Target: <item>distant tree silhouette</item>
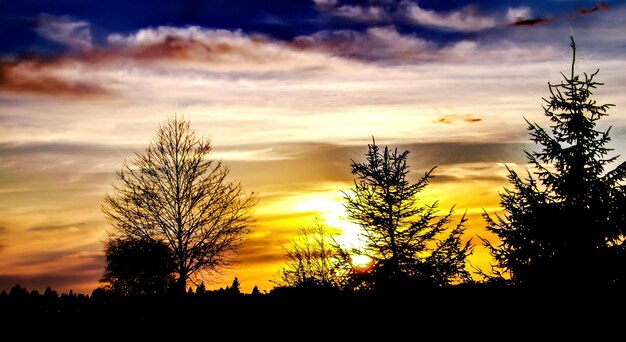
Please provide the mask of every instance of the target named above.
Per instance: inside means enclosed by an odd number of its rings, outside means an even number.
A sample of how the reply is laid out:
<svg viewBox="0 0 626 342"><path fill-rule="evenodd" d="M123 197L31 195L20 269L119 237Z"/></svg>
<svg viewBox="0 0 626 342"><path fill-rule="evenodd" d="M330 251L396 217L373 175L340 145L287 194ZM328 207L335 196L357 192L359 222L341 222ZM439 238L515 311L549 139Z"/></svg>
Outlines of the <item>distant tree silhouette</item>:
<svg viewBox="0 0 626 342"><path fill-rule="evenodd" d="M144 238L165 242L173 252L176 259L178 279L178 293L184 293L190 276L201 276L202 272L218 270L235 262L237 249L252 223L250 211L256 201L254 196L245 194L239 183L228 181L229 168L222 162L207 158L212 149L209 141L198 137L195 131L191 129L189 121L174 116L158 127L156 137L145 151L137 154L132 162L125 163L121 171L117 172L118 184L114 186L113 193L106 196L102 210L110 220L118 234L125 237Z"/></svg>
<svg viewBox="0 0 626 342"><path fill-rule="evenodd" d="M345 277L348 273L349 267L344 267L346 263L337 244L328 228L317 219L311 225L300 227L298 235L293 238L289 243L282 245L285 252L286 265L279 270L279 280L278 284L286 286L300 287L323 286L342 287L345 282Z"/></svg>
<svg viewBox="0 0 626 342"><path fill-rule="evenodd" d="M352 161L352 172L356 177L353 190L344 194L349 219L363 228L365 247L357 253L369 256L373 261L372 267L365 273L361 272L360 276L372 286L380 290L396 287L401 284L416 283L434 285L444 285L472 279L465 267L466 257L472 253L471 242L461 243L461 237L464 231L465 216L445 237L451 218L452 211L439 217L436 202L430 205L418 205L418 195L429 183L433 169L429 170L417 183L411 184L407 178L409 168L406 163L408 151L400 152L396 149L392 151L386 146L382 152L374 141L368 147L365 163Z"/></svg>
<svg viewBox="0 0 626 342"><path fill-rule="evenodd" d="M545 99L544 113L551 120L551 134L535 123L527 122L532 141L541 146L541 151L525 153L529 161L536 170L523 179L513 170L509 169L509 180L513 187L500 194L504 215L492 218L488 213L484 214L488 229L500 238L500 243L495 246L483 239L495 259L495 274L508 275L514 284L529 286L560 285L577 286L598 285L605 286L619 281L624 268L624 230L626 226L626 201L623 183L626 178L626 164L623 163L607 173L604 169L617 158L605 156L612 150L605 147L610 140L609 129L605 131L596 131L596 122L607 114L610 104L598 104L592 98L592 90L603 84L594 80L599 70L590 75L585 73L581 76L575 73L576 46L572 37L571 44L573 55L570 74L557 84L548 83L550 94L549 99Z"/></svg>
<svg viewBox="0 0 626 342"><path fill-rule="evenodd" d="M229 289L231 294L237 294L235 295L241 294L241 290L240 283L237 277L235 277Z"/></svg>
<svg viewBox="0 0 626 342"><path fill-rule="evenodd" d="M198 295L203 295L207 292L206 289L204 282L201 282L201 284L197 286L195 294Z"/></svg>
<svg viewBox="0 0 626 342"><path fill-rule="evenodd" d="M50 287L46 287L43 296L48 299L55 300L58 298L58 294L57 292L52 290Z"/></svg>
<svg viewBox="0 0 626 342"><path fill-rule="evenodd" d="M100 281L108 284L107 288L117 293L128 296L151 295L165 295L173 285L175 280L176 265L175 257L170 249L165 243L145 238L141 239L128 238L118 239L108 239L105 250L107 265L103 276Z"/></svg>
<svg viewBox="0 0 626 342"><path fill-rule="evenodd" d="M261 295L260 291L256 285L255 285L251 293L252 296L259 296Z"/></svg>
<svg viewBox="0 0 626 342"><path fill-rule="evenodd" d="M27 298L29 297L29 293L26 288L21 287L21 285L17 284L13 287L12 287L9 293L9 296L20 299Z"/></svg>

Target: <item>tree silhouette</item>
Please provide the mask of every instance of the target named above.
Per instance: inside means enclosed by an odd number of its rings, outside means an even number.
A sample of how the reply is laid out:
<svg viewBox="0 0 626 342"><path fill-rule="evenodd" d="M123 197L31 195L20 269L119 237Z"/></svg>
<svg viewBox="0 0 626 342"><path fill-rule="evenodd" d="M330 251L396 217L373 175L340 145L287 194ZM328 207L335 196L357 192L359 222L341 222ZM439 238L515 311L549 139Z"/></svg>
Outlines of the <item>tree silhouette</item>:
<svg viewBox="0 0 626 342"><path fill-rule="evenodd" d="M121 238L108 240L105 250L107 264L104 274L100 281L108 284L107 288L117 293L128 296L151 295L162 295L167 293L174 283L176 268L175 258L169 247L164 242L147 239Z"/></svg>
<svg viewBox="0 0 626 342"><path fill-rule="evenodd" d="M526 156L535 169L533 173L528 171L525 180L510 168L508 178L513 187L500 195L504 214L494 219L484 212L488 230L500 237L500 243L495 246L483 239L496 261L494 268L497 274L507 273L513 283L526 286L549 285L606 285L619 281L623 258L626 205L623 183L626 177L626 164L622 164L605 173L605 167L614 162L617 157L606 157L611 150L605 147L610 140L609 129L605 131L596 131L596 122L607 114L610 104L598 104L591 98L593 89L602 84L594 80L599 70L592 74L575 74L576 46L572 37L571 42L573 53L570 76L562 75L564 80L557 84L548 83L550 94L549 99L545 99L544 113L551 120L551 134L535 123L527 122L532 141L541 146L541 150L537 152L526 152Z"/></svg>
<svg viewBox="0 0 626 342"><path fill-rule="evenodd" d="M241 290L240 283L237 277L235 277L229 289L230 291L230 293L237 295L241 294Z"/></svg>
<svg viewBox="0 0 626 342"><path fill-rule="evenodd" d="M251 293L251 295L257 297L261 295L260 290L259 291L258 286L255 285Z"/></svg>
<svg viewBox="0 0 626 342"><path fill-rule="evenodd" d="M316 218L311 225L301 227L297 236L292 239L289 243L283 246L285 253L286 265L279 270L279 284L296 287L327 286L341 287L345 281L345 277L350 267L345 267L346 263L329 229Z"/></svg>
<svg viewBox="0 0 626 342"><path fill-rule="evenodd" d="M397 286L408 282L413 283L444 285L457 281L470 279L470 275L465 269L465 260L472 250L470 241L463 244L460 238L464 231L465 215L448 236L444 237L451 219L452 210L446 215L438 216L437 202L430 205L417 205L418 195L429 183L433 169L427 172L417 183L411 184L407 178L409 168L406 163L408 151L399 153L397 149L391 151L386 146L382 152L374 141L368 147L365 163L352 162L352 173L356 176L352 193L344 193L349 219L363 228L365 248L356 252L368 256L373 260L369 282L376 288L381 289Z"/></svg>
<svg viewBox="0 0 626 342"><path fill-rule="evenodd" d="M103 207L104 212L120 235L135 238L145 238L165 242L175 255L178 276L177 283L178 292L184 294L189 276L201 276L202 272L218 270L235 262L237 249L252 223L250 211L256 201L254 196L245 194L239 183L228 181L229 169L224 163L207 158L212 149L209 140L200 139L190 127L190 122L174 116L158 127L156 137L145 151L137 154L131 163L125 163L121 171L117 172L119 184L114 186L113 194L106 195Z"/></svg>
<svg viewBox="0 0 626 342"><path fill-rule="evenodd" d="M206 294L206 288L204 282L201 282L196 288L195 294L201 296Z"/></svg>

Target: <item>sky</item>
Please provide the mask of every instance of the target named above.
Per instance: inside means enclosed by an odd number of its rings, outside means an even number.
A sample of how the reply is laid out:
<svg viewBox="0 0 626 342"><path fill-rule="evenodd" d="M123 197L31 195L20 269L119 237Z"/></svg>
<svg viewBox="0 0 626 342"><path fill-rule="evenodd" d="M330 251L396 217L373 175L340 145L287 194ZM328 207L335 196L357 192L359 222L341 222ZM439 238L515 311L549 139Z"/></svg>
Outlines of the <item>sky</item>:
<svg viewBox="0 0 626 342"><path fill-rule="evenodd" d="M86 5L84 1L0 0L0 290L18 283L30 289L51 286L57 290L90 293L96 286L104 268L103 246L109 227L100 207L124 161L148 146L158 124L174 114L188 118L198 133L212 140L214 158L223 160L231 166L231 179L240 181L246 190L258 193L257 222L240 252L240 264L213 277L210 287L226 286L237 275L245 292L255 286L270 291L284 258L280 245L316 217L343 233L338 239L347 245L358 243L358 228L346 220L341 191L351 188L350 159L361 160L369 142L409 150L410 177L414 181L434 165L436 177L420 197L424 204L438 201L443 214L455 205L455 216L468 212L467 237L486 236L481 212L497 213L500 209L498 195L507 185L505 164L519 171L527 167L523 151L535 149L528 139L524 118L548 126L542 110L542 97L548 97L547 81L558 82L571 63L570 35L578 46L577 71L593 72L599 68L598 80L606 84L595 91L597 102L616 104L599 128L612 127L612 146L619 155L626 147L626 2L561 0L541 1L282 0L148 1L93 0ZM488 269L491 257L479 245L470 259L473 265Z"/></svg>

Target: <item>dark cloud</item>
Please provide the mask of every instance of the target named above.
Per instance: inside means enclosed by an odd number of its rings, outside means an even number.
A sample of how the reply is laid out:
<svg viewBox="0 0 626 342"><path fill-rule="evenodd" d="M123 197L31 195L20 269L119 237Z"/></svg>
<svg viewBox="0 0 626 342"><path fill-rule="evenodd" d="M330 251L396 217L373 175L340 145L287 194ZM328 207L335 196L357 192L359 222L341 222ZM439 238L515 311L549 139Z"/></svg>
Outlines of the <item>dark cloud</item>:
<svg viewBox="0 0 626 342"><path fill-rule="evenodd" d="M243 248L239 254L240 262L250 265L271 264L276 264L284 260L284 255L280 253L268 253L268 246L263 246L255 249Z"/></svg>
<svg viewBox="0 0 626 342"><path fill-rule="evenodd" d="M43 251L33 255L31 255L27 258L23 258L12 263L12 267L21 267L38 266L45 263L53 261L57 261L67 257L73 252L67 251Z"/></svg>
<svg viewBox="0 0 626 342"><path fill-rule="evenodd" d="M610 9L608 5L607 4L603 2L599 2L594 6L593 7L588 9L582 8L577 10L577 13L581 15L586 15L594 13L598 11L607 11Z"/></svg>
<svg viewBox="0 0 626 342"><path fill-rule="evenodd" d="M591 8L580 8L573 13L569 11L560 15L553 16L547 17L525 18L518 18L517 20L510 24L510 26L527 27L540 25L557 21L561 18L574 19L578 16L584 16L595 13L599 11L608 11L609 7L606 3L600 2Z"/></svg>
<svg viewBox="0 0 626 342"><path fill-rule="evenodd" d="M245 186L254 190L263 196L264 191L271 192L281 189L281 193L274 196L278 198L290 191L314 191L316 186L324 182L341 182L350 183L353 179L350 169L351 160L362 160L367 150L367 145L340 145L316 143L292 143L277 145L249 145L236 147L254 150L261 149L272 149L279 155L287 156L285 160L259 161L229 161L233 175L242 181ZM532 149L531 145L516 143L414 143L390 144L390 147L410 151L408 162L413 171L429 169L436 165L441 166L466 163L525 163L523 149ZM379 146L385 146L385 142L377 141ZM277 216L273 220L280 221L283 217ZM276 170L285 170L285 172L276 172Z"/></svg>
<svg viewBox="0 0 626 342"><path fill-rule="evenodd" d="M505 176L499 176L495 175L491 176L479 176L473 175L469 177L462 175L438 174L437 175L435 171L434 177L431 182L434 184L445 183L460 183L465 184L469 181L487 181L502 182L506 181L507 177Z"/></svg>
<svg viewBox="0 0 626 342"><path fill-rule="evenodd" d="M0 158L5 157L30 156L34 154L43 154L93 156L107 156L125 154L131 154L136 151L140 147L130 146L125 146L101 144L88 144L74 143L52 142L40 143L42 142L34 142L32 143L0 143Z"/></svg>
<svg viewBox="0 0 626 342"><path fill-rule="evenodd" d="M510 26L519 27L529 27L544 24L553 22L557 20L557 18L544 18L536 17L538 18L528 19L521 19L514 22L510 24Z"/></svg>
<svg viewBox="0 0 626 342"><path fill-rule="evenodd" d="M473 123L480 122L483 120L480 118L472 117L468 117L460 118L452 116L447 116L445 117L441 117L435 120L436 123L445 124L454 124L460 121L462 122L469 123Z"/></svg>
<svg viewBox="0 0 626 342"><path fill-rule="evenodd" d="M443 117L435 120L436 123L446 124L450 124L454 123L454 119L447 117Z"/></svg>
<svg viewBox="0 0 626 342"><path fill-rule="evenodd" d="M40 292L48 286L56 290L66 292L70 289L81 291L85 293L90 293L97 285L97 281L101 276L104 269L105 261L104 255L100 254L78 254L68 255L66 251L64 256L57 253L48 253L40 257L30 258L20 264L24 266L33 265L59 258L65 257L68 261L67 265L64 270L60 271L34 274L16 274L6 273L0 276L0 289L9 289L18 283L29 290L38 289Z"/></svg>
<svg viewBox="0 0 626 342"><path fill-rule="evenodd" d="M293 232L286 230L280 230L278 231L273 231L269 234L259 237L251 237L247 239L244 242L239 252L239 258L241 262L248 264L276 264L276 263L284 260L284 252L279 244L293 237Z"/></svg>
<svg viewBox="0 0 626 342"><path fill-rule="evenodd" d="M68 224L62 225L56 225L40 226L36 226L29 229L29 231L55 232L56 231L70 229L70 228L75 229L80 229L80 228L85 226L85 222L81 222L79 223Z"/></svg>

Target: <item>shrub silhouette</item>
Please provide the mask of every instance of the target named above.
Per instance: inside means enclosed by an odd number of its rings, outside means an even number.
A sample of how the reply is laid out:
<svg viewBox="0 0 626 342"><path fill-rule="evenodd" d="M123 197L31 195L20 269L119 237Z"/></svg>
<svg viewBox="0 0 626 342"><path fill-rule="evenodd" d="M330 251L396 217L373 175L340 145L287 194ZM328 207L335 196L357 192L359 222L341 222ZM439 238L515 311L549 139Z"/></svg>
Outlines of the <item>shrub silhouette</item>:
<svg viewBox="0 0 626 342"><path fill-rule="evenodd" d="M148 239L135 239L129 238L119 239L111 239L107 242L105 251L107 263L101 282L107 283L106 288L123 295L129 296L152 295L165 295L174 283L176 268L175 257L167 245L161 242Z"/></svg>

